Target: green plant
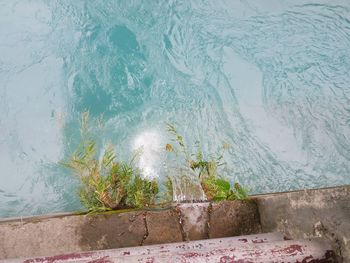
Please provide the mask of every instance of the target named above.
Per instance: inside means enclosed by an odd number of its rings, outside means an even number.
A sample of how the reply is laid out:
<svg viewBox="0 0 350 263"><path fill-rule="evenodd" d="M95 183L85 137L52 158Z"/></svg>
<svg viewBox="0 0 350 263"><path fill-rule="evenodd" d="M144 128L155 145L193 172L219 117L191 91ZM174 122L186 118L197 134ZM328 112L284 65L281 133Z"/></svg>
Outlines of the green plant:
<svg viewBox="0 0 350 263"><path fill-rule="evenodd" d="M135 168L133 164L135 159L139 153L136 153L130 162L117 161L116 154L112 145L108 145L102 152L102 156L98 154L96 143L89 135L88 114L84 113L82 117L81 126L81 133L82 141L68 160L62 163L68 168L72 170L79 177L80 181L79 195L81 203L91 212L96 212L124 208L140 208L154 204L159 191L157 181L144 178L141 177L139 169Z"/></svg>
<svg viewBox="0 0 350 263"><path fill-rule="evenodd" d="M132 183L129 185L127 199L127 204L131 207L141 208L142 207L146 207L150 205L155 204L156 196L157 195L159 190L157 181L153 180L149 180L145 178L143 178L139 175L135 175L133 179Z"/></svg>
<svg viewBox="0 0 350 263"><path fill-rule="evenodd" d="M194 154L189 154L184 138L179 134L174 126L170 124L167 124L167 130L174 137L173 141L177 143L178 147L174 147L173 145L168 143L166 146L167 151L175 154L177 157L181 155L185 158L185 165L188 165L192 170L197 172L203 190L209 200L219 201L222 200L234 200L236 199L243 200L248 198L248 190L237 183L232 187L229 181L221 175L218 174L218 168L224 164L223 159L224 153L229 147L228 143L224 143L220 151L217 155L211 155L206 159L204 156L201 145L197 140L195 146L198 151Z"/></svg>
<svg viewBox="0 0 350 263"><path fill-rule="evenodd" d="M173 191L174 193L173 187L173 183L170 177L168 176L167 176L165 181L164 183L165 189L165 193L163 199L166 201L164 202L169 201L173 201Z"/></svg>

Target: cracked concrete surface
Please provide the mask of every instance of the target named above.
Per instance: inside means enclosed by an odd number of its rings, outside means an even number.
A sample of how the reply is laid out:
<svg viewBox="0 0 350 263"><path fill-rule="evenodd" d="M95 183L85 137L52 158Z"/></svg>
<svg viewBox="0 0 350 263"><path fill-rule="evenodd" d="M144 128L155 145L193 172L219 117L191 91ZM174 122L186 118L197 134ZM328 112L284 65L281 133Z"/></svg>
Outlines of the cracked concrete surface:
<svg viewBox="0 0 350 263"><path fill-rule="evenodd" d="M305 238L320 237L330 240L334 245L334 250L343 257L345 262L350 262L350 186L342 186L330 188L298 191L292 192L261 195L254 198L258 205L262 229L263 232L279 231L285 234L289 238L294 239Z"/></svg>
<svg viewBox="0 0 350 263"><path fill-rule="evenodd" d="M237 232L241 233L241 225L236 223L246 221L247 217L255 218L258 214L256 205L248 202L246 206L242 206L242 202L238 201L230 202L223 202L223 206L217 206L217 212L223 216L226 208L236 213L239 217L233 218L228 217L226 224L227 230L216 235L215 220L209 224L209 203L178 204L169 209L164 210L119 212L93 215L70 215L55 217L35 217L22 220L0 221L0 259L26 257L45 256L55 254L137 246L204 239L210 236L228 237ZM242 234L251 234L255 232L248 231ZM246 213L247 206L252 208ZM259 224L259 220L254 223Z"/></svg>
<svg viewBox="0 0 350 263"><path fill-rule="evenodd" d="M5 220L0 220L0 259L43 256L73 252L80 252L94 250L127 247L212 238L242 235L279 231L289 238L294 239L317 237L321 237L331 241L336 251L343 257L345 262L350 262L350 186L342 186L333 188L290 192L253 196L251 202L233 201L227 201L216 203L205 203L175 204L172 208L161 210L150 210L107 213L96 215L70 215L33 217L25 219Z"/></svg>

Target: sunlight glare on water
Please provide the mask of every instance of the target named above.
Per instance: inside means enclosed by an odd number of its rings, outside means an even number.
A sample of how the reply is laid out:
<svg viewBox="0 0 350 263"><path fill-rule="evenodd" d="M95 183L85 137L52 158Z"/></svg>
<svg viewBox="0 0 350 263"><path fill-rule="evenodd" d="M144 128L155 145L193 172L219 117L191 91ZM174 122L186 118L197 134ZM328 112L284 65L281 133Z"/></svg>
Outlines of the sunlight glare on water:
<svg viewBox="0 0 350 263"><path fill-rule="evenodd" d="M142 175L147 178L156 178L160 177L159 170L160 167L165 158L161 159L164 154L164 144L161 144L161 139L159 134L155 131L144 131L135 138L132 149L134 149L136 155L136 160L138 164L142 171Z"/></svg>

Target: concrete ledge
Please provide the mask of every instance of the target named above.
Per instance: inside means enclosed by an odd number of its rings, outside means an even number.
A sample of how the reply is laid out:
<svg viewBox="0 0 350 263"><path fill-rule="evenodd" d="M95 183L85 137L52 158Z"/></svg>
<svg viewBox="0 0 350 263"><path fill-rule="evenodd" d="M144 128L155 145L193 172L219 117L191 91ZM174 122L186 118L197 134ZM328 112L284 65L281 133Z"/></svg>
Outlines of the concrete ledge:
<svg viewBox="0 0 350 263"><path fill-rule="evenodd" d="M279 231L285 236L291 239L313 238L320 237L329 241L333 245L333 249L346 262L350 262L350 186L344 186L324 189L307 190L252 196L252 202L232 201L233 202L180 204L164 210L152 210L115 212L110 214L88 215L82 215L62 214L50 217L46 216L20 219L0 220L0 259L37 257L105 249L111 249L136 246L204 239L209 238L235 236Z"/></svg>
<svg viewBox="0 0 350 263"><path fill-rule="evenodd" d="M335 187L322 189L305 190L283 193L266 194L253 197L259 208L262 230L264 232L278 231L284 233L288 238L293 239L321 237L327 239L333 243L335 252L336 250L338 255L342 256L345 262L350 262L350 186Z"/></svg>
<svg viewBox="0 0 350 263"><path fill-rule="evenodd" d="M209 223L209 229L208 233L210 238L217 238L229 236L236 236L248 234L253 233L257 233L261 232L260 225L260 220L256 203L251 201L236 201L232 203L228 201L225 201L217 203L213 203L209 215L210 216Z"/></svg>
<svg viewBox="0 0 350 263"><path fill-rule="evenodd" d="M235 235L259 233L260 225L257 205L253 202L229 201L214 204L206 203L184 204L176 205L170 209L154 211L147 210L109 213L94 215L62 215L55 217L40 217L21 219L0 222L0 259L46 256L65 253L118 248L202 239L210 237L227 237ZM249 222L249 228L242 222Z"/></svg>

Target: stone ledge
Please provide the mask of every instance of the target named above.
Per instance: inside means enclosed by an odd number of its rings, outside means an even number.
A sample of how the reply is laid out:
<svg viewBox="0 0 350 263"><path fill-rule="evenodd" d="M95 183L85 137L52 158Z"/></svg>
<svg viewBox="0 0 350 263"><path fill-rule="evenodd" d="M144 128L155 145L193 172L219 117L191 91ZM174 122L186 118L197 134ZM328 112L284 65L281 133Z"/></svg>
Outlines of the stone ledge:
<svg viewBox="0 0 350 263"><path fill-rule="evenodd" d="M179 204L169 209L154 211L149 210L108 213L95 215L60 215L56 217L40 217L21 219L0 222L0 259L43 256L55 254L127 247L145 245L195 240L211 237L226 237L243 234L251 234L253 230L260 230L259 222L256 218L258 211L255 203L238 201L226 201L212 204L206 203ZM258 224L247 228L247 224ZM220 226L225 223L224 229Z"/></svg>
<svg viewBox="0 0 350 263"><path fill-rule="evenodd" d="M227 201L212 204L209 215L209 229L208 234L209 238L218 238L230 236L235 236L251 234L259 233L261 232L260 223L260 219L257 205L252 201L237 201L233 202Z"/></svg>
<svg viewBox="0 0 350 263"><path fill-rule="evenodd" d="M178 212L179 222L182 228L183 238L184 241L197 240L205 239L209 237L209 231L208 227L209 223L209 213L210 203L197 203L193 204L189 203L188 204L184 203L185 204L179 204L175 206L175 210Z"/></svg>
<svg viewBox="0 0 350 263"><path fill-rule="evenodd" d="M295 239L320 237L330 240L334 245L334 250L343 257L344 262L350 262L350 185L346 186L332 187L321 189L312 189L290 192L258 195L251 198L258 204L261 221L262 232L269 232L278 231L285 234L286 238Z"/></svg>
<svg viewBox="0 0 350 263"><path fill-rule="evenodd" d="M142 245L149 245L165 243L178 242L183 241L182 234L180 226L177 215L172 209L161 211L152 211L146 212L146 216L147 234Z"/></svg>

